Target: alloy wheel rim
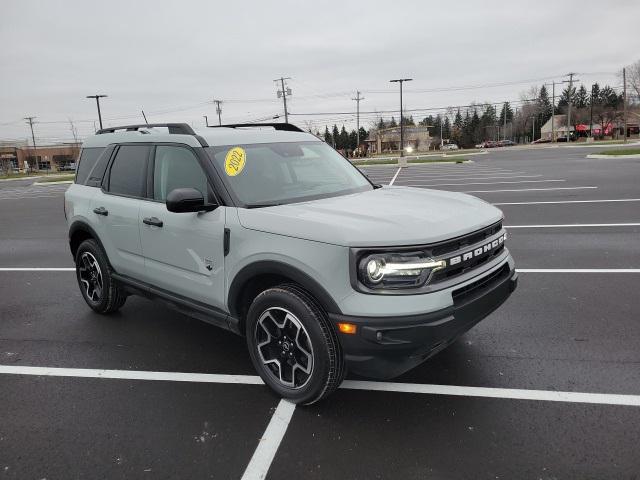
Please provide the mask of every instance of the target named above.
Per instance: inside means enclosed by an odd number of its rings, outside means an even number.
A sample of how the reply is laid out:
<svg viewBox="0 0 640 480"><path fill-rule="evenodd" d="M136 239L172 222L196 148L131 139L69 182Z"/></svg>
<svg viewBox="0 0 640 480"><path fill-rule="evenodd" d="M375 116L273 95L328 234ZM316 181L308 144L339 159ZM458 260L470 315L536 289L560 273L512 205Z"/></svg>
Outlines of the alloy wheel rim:
<svg viewBox="0 0 640 480"><path fill-rule="evenodd" d="M308 382L312 376L314 364L313 359L313 350L309 334L304 326L296 316L288 310L277 307L273 307L264 311L260 316L256 324L255 337L259 357L269 375L280 384L288 388L297 389L303 388Z"/></svg>
<svg viewBox="0 0 640 480"><path fill-rule="evenodd" d="M78 269L80 282L84 289L87 298L93 302L99 302L102 296L103 288L103 280L101 270L97 260L90 252L83 252L80 258L80 264Z"/></svg>

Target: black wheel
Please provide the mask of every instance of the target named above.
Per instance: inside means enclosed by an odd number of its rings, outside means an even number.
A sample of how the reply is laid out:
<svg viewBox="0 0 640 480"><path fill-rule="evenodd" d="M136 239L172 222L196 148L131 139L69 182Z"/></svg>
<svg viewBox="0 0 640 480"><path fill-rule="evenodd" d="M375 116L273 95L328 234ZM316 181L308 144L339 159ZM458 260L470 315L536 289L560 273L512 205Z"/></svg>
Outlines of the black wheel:
<svg viewBox="0 0 640 480"><path fill-rule="evenodd" d="M325 315L308 293L293 285L281 285L262 292L253 301L248 312L246 328L246 338L252 362L265 383L281 396L295 403L310 404L318 401L330 394L339 386L345 375L344 359L335 330L331 327Z"/></svg>
<svg viewBox="0 0 640 480"><path fill-rule="evenodd" d="M117 286L112 278L110 268L105 254L95 240L89 239L81 243L77 250L75 259L77 280L82 294L86 302L94 311L104 314L116 311L126 302L126 294Z"/></svg>

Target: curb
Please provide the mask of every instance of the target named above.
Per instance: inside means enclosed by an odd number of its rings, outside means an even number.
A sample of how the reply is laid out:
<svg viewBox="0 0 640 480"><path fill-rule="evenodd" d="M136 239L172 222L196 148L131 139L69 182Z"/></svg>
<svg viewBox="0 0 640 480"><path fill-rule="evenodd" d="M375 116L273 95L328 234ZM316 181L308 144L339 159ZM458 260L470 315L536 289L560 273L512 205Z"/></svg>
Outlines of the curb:
<svg viewBox="0 0 640 480"><path fill-rule="evenodd" d="M73 183L73 180L64 180L64 181L44 182L35 182L31 184L33 185L43 186L50 185L69 184Z"/></svg>
<svg viewBox="0 0 640 480"><path fill-rule="evenodd" d="M426 162L408 162L406 167L426 165L444 165L459 164L474 163L473 160L462 160L460 161L452 162L450 161L446 162L442 161ZM395 163L373 164L363 164L359 165L353 164L354 167L359 168L382 167L389 167L396 168L401 166L396 162Z"/></svg>
<svg viewBox="0 0 640 480"><path fill-rule="evenodd" d="M584 158L595 159L640 159L640 154L616 155L593 154L589 154Z"/></svg>

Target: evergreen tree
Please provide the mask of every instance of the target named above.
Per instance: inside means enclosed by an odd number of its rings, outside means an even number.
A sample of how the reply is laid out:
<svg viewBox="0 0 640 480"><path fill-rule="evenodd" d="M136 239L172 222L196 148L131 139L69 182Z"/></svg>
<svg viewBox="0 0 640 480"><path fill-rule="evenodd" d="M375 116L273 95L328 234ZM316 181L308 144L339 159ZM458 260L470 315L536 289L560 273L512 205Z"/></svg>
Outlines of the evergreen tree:
<svg viewBox="0 0 640 480"><path fill-rule="evenodd" d="M359 133L360 141L361 143L365 141L369 137L369 133L364 127L360 127L359 129Z"/></svg>
<svg viewBox="0 0 640 480"><path fill-rule="evenodd" d="M513 121L513 111L509 103L510 102L505 102L502 107L499 120L500 125L504 125L505 121L505 111L506 113L506 122L508 123L512 121Z"/></svg>
<svg viewBox="0 0 640 480"><path fill-rule="evenodd" d="M398 126L394 117L392 115L390 122L389 121L388 127L394 127Z"/></svg>
<svg viewBox="0 0 640 480"><path fill-rule="evenodd" d="M339 142L340 146L337 148L342 149L348 149L349 147L349 135L344 125L343 125L341 131L340 129L339 138Z"/></svg>
<svg viewBox="0 0 640 480"><path fill-rule="evenodd" d="M357 133L355 129L353 129L349 134L349 148L353 150L357 149Z"/></svg>
<svg viewBox="0 0 640 480"><path fill-rule="evenodd" d="M591 90L590 101L590 106L592 102L592 104L595 105L599 104L600 98L600 88L598 82L594 83Z"/></svg>
<svg viewBox="0 0 640 480"><path fill-rule="evenodd" d="M620 103L622 103L622 99L609 85L605 85L599 93L599 103L607 107L613 108L617 108Z"/></svg>
<svg viewBox="0 0 640 480"><path fill-rule="evenodd" d="M448 139L451 137L451 125L450 121L448 117L445 117L444 120L443 124L442 133L443 138Z"/></svg>
<svg viewBox="0 0 640 480"><path fill-rule="evenodd" d="M540 89L537 101L541 123L545 123L551 117L552 113L552 107L551 103L546 86L542 85Z"/></svg>
<svg viewBox="0 0 640 480"><path fill-rule="evenodd" d="M380 118L378 123L377 128L378 130L382 130L386 128L386 125L383 118Z"/></svg>
<svg viewBox="0 0 640 480"><path fill-rule="evenodd" d="M339 146L339 131L337 125L334 124L333 128L332 129L332 140L334 148L338 149L342 147Z"/></svg>
<svg viewBox="0 0 640 480"><path fill-rule="evenodd" d="M325 142L330 145L333 145L333 140L331 135L329 131L327 126L325 126L324 139Z"/></svg>
<svg viewBox="0 0 640 480"><path fill-rule="evenodd" d="M575 96L575 104L576 108L580 108L579 109L587 107L589 100L587 91L583 84L581 85L577 92Z"/></svg>
<svg viewBox="0 0 640 480"><path fill-rule="evenodd" d="M569 86L567 86L562 92L559 98L557 105L559 109L567 109L569 99L571 99L572 104L575 104L576 88L574 87L571 88L571 92L569 92Z"/></svg>
<svg viewBox="0 0 640 480"><path fill-rule="evenodd" d="M410 117L403 116L402 120L402 124L405 126L415 126L415 124L414 120L412 116L408 116Z"/></svg>

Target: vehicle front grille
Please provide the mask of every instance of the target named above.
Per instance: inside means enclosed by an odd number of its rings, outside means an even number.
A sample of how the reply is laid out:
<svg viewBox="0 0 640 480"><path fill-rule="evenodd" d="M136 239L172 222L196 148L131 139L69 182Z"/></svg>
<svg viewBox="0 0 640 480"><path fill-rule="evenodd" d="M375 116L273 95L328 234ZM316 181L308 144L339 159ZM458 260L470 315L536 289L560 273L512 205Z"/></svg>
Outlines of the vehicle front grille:
<svg viewBox="0 0 640 480"><path fill-rule="evenodd" d="M501 268L482 278L463 287L452 292L452 297L455 305L459 305L465 303L468 299L473 298L479 295L484 291L486 291L509 275L510 270L509 265L505 264Z"/></svg>
<svg viewBox="0 0 640 480"><path fill-rule="evenodd" d="M474 232L458 237L454 239L445 241L435 245L431 249L431 255L434 257L442 256L455 251L460 250L468 246L479 243L497 233L502 229L502 220L490 226Z"/></svg>

